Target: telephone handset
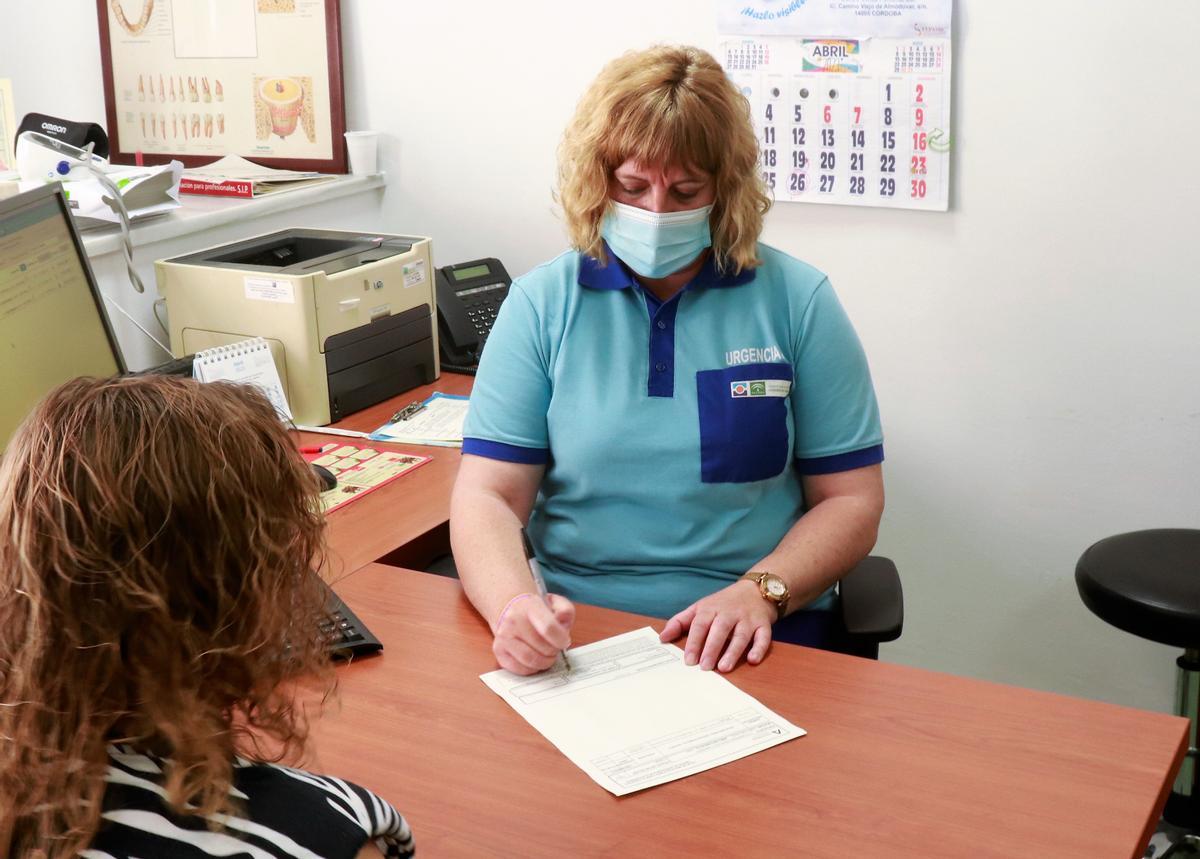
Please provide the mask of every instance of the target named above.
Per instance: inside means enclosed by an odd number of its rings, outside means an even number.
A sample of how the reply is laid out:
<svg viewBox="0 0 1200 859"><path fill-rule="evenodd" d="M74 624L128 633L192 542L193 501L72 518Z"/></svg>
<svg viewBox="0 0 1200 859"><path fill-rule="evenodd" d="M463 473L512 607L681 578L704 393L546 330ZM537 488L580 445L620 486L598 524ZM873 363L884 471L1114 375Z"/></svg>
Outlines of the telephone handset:
<svg viewBox="0 0 1200 859"><path fill-rule="evenodd" d="M474 373L500 306L509 291L511 279L500 261L492 257L443 267L436 269L436 283L441 369L455 372Z"/></svg>

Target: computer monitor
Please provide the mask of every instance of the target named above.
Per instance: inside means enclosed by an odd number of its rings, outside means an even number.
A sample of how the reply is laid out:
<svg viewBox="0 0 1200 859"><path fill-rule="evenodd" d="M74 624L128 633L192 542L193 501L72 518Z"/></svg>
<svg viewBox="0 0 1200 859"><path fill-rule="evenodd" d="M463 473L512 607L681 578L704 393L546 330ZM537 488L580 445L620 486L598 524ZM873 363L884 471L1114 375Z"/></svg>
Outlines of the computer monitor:
<svg viewBox="0 0 1200 859"><path fill-rule="evenodd" d="M37 402L58 385L79 376L107 377L123 372L125 367L86 256L74 226L61 185L56 183L0 201L0 452L6 447L12 433Z"/></svg>

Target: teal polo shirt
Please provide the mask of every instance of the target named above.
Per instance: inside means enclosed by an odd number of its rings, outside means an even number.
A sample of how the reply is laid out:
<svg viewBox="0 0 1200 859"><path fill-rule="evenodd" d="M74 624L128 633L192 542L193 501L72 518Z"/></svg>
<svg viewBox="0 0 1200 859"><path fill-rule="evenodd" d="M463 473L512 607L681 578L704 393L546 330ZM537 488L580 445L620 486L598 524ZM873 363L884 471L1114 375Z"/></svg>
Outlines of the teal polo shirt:
<svg viewBox="0 0 1200 859"><path fill-rule="evenodd" d="M528 528L550 590L573 600L665 618L734 581L774 548L805 510L801 476L849 470L883 461L882 436L876 400L863 348L825 275L770 246L759 245L760 267L722 276L710 262L675 296L663 303L639 286L626 267L609 253L609 266L571 251L515 280L502 305L479 367L464 428L463 454L547 466ZM829 607L832 591L810 606Z"/></svg>

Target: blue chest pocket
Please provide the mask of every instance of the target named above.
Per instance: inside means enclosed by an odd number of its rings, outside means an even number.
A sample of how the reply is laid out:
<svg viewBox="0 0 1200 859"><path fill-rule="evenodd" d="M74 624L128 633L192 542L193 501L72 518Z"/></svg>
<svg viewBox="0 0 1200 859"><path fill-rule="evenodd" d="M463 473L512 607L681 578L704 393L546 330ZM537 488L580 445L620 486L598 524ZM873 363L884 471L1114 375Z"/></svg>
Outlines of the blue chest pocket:
<svg viewBox="0 0 1200 859"><path fill-rule="evenodd" d="M704 483L736 483L763 480L779 475L788 464L790 448L787 421L788 395L793 378L792 365L783 363L759 363L697 372L697 393L701 456L701 478Z"/></svg>

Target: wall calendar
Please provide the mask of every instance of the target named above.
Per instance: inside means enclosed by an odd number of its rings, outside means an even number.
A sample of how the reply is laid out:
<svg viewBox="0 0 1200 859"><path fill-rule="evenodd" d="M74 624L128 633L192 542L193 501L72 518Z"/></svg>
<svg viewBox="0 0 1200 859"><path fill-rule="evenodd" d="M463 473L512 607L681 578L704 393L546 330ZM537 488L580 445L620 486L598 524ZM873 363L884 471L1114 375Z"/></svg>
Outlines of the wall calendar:
<svg viewBox="0 0 1200 859"><path fill-rule="evenodd" d="M718 0L719 60L749 101L759 141L761 172L776 201L826 203L946 211L949 203L951 75L951 0Z"/></svg>

